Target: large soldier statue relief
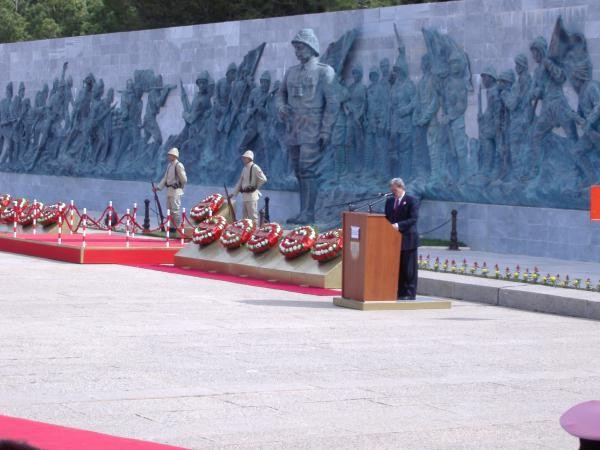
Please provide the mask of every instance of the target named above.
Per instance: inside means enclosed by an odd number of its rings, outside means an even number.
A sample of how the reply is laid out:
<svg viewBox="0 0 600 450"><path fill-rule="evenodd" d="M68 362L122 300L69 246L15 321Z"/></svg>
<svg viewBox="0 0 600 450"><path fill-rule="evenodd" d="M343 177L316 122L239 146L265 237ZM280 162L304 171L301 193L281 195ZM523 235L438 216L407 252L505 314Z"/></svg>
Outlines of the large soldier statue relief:
<svg viewBox="0 0 600 450"><path fill-rule="evenodd" d="M281 88L278 92L278 110L282 120L286 123L287 143L295 174L299 182L301 210L299 215L287 221L293 223L309 223L314 221L314 212L318 188L319 165L323 155L324 149L330 139L331 131L339 105L336 99L333 84L335 73L332 66L318 62L319 44L313 29L303 29L291 40L300 64L290 68L285 75Z"/></svg>

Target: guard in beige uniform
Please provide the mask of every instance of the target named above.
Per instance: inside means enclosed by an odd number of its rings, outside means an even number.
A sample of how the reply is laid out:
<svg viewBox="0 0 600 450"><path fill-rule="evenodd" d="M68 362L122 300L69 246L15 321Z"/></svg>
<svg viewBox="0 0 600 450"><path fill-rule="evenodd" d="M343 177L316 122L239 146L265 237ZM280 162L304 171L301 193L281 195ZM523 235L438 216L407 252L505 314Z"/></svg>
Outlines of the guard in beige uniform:
<svg viewBox="0 0 600 450"><path fill-rule="evenodd" d="M181 223L181 198L184 194L183 190L187 181L187 177L184 166L179 160L179 152L177 148L172 148L167 152L167 156L169 163L162 179L155 189L161 191L165 187L167 187L167 206L171 213L175 227L179 228ZM174 227L171 227L171 231L174 231Z"/></svg>
<svg viewBox="0 0 600 450"><path fill-rule="evenodd" d="M231 194L231 198L241 192L243 195L243 214L244 218L258 221L258 200L261 195L259 189L267 180L266 176L258 165L254 163L254 154L251 150L247 150L242 156L244 164L239 181L234 188Z"/></svg>

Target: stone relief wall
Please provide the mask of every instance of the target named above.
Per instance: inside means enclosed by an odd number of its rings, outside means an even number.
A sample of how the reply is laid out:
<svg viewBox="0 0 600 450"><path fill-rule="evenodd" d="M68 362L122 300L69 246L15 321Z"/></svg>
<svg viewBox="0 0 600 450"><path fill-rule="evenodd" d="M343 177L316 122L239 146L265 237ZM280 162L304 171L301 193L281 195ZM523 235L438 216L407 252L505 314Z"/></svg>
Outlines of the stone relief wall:
<svg viewBox="0 0 600 450"><path fill-rule="evenodd" d="M292 127L280 113L276 100L285 70L296 63L290 40L301 27L313 27L322 45L321 60L335 68L334 94L337 112L320 162L317 220L328 223L340 212L323 206L385 189L388 178L402 175L412 191L425 199L578 209L587 208L587 186L600 182L600 87L593 64L599 57L600 2L591 1L466 0L455 2L323 14L2 45L0 49L0 81L7 89L0 103L0 171L136 180L154 180L162 173L166 148L178 145L192 183L215 185L233 182L238 174L240 149L251 147L269 178L267 189L298 190L286 143Z"/></svg>

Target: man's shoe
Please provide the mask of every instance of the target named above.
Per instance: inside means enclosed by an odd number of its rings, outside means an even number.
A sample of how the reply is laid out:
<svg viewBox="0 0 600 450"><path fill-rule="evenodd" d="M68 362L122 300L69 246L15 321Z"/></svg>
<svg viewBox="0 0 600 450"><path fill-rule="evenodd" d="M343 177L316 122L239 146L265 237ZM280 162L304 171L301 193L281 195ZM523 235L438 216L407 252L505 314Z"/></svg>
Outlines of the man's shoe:
<svg viewBox="0 0 600 450"><path fill-rule="evenodd" d="M407 296L400 296L398 300L403 301L411 299Z"/></svg>

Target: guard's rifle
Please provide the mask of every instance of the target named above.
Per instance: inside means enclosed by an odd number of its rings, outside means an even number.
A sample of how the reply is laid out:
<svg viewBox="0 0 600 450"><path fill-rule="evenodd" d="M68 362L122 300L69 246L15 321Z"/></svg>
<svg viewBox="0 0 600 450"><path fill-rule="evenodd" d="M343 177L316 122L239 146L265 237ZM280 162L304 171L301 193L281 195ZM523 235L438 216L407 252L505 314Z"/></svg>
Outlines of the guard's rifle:
<svg viewBox="0 0 600 450"><path fill-rule="evenodd" d="M154 194L154 198L159 217L160 221L159 223L161 231L165 231L164 225L163 224L164 220L164 216L162 208L157 192L157 190L154 183L152 182L151 181L152 189Z"/></svg>
<svg viewBox="0 0 600 450"><path fill-rule="evenodd" d="M231 216L232 222L237 222L235 210L232 204L226 184L224 184L224 188L226 196L229 211Z"/></svg>

